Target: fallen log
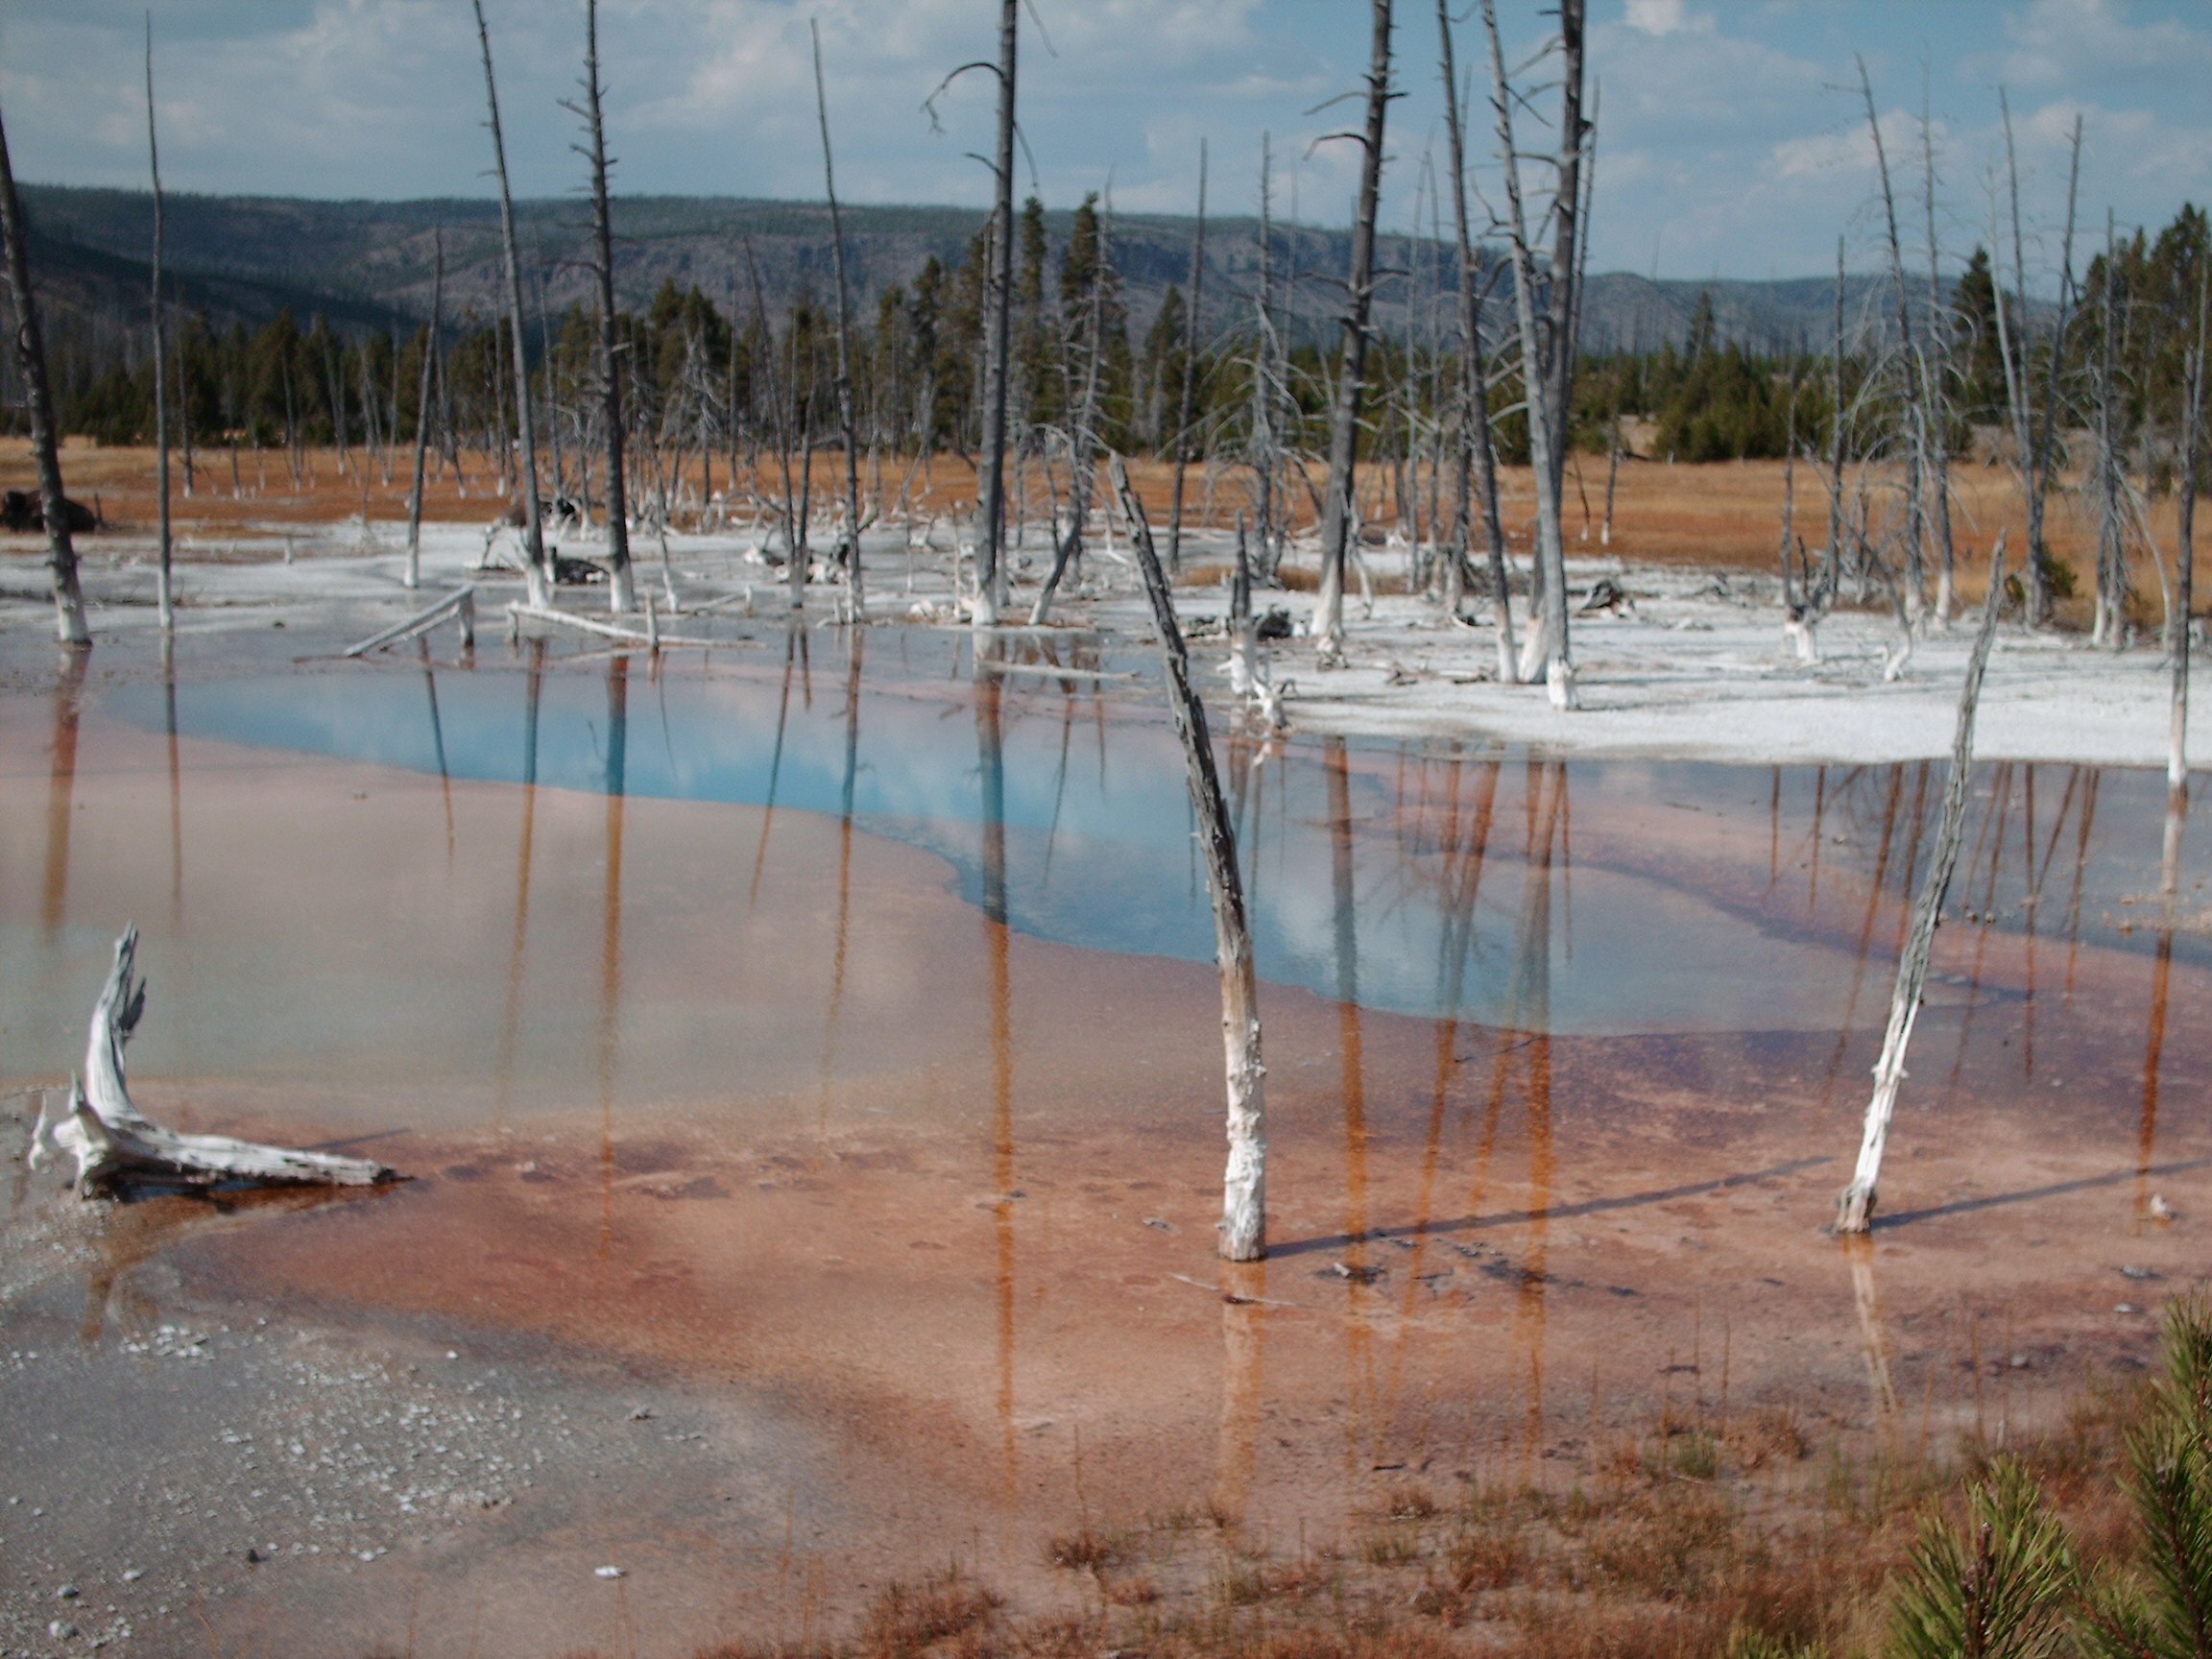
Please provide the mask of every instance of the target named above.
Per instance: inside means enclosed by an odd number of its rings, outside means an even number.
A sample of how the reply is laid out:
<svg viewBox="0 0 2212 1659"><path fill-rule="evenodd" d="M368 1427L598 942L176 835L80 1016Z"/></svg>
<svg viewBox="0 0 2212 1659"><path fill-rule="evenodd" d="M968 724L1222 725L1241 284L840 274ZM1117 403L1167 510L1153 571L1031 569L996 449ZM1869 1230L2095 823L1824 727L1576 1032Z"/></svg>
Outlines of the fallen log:
<svg viewBox="0 0 2212 1659"><path fill-rule="evenodd" d="M384 645L397 642L428 630L449 613L457 615L462 642L466 647L474 645L474 589L466 586L447 594L429 607L407 619L341 652L342 658L354 658Z"/></svg>
<svg viewBox="0 0 2212 1659"><path fill-rule="evenodd" d="M77 1160L75 1189L80 1197L99 1196L124 1185L202 1186L239 1183L372 1186L400 1179L396 1171L373 1161L259 1144L228 1137L180 1133L155 1124L136 1112L128 1094L122 1051L143 1014L146 987L134 971L136 929L128 926L116 944L114 963L92 1016L84 1080L72 1077L66 1110L57 1115L44 1099L28 1158L32 1168L41 1168L49 1155L66 1152Z"/></svg>
<svg viewBox="0 0 2212 1659"><path fill-rule="evenodd" d="M639 632L548 608L512 602L507 608L512 623L527 620L565 627L653 649L724 649L738 641L659 634L657 618L648 612L648 632Z"/></svg>

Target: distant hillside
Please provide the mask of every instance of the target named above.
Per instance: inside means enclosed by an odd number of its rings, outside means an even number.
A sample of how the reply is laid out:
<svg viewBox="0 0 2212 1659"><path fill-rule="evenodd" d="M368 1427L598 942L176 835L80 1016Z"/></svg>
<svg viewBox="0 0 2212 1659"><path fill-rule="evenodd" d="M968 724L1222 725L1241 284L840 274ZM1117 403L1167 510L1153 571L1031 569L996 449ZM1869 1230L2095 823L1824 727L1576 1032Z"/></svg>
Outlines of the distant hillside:
<svg viewBox="0 0 2212 1659"><path fill-rule="evenodd" d="M502 305L497 203L459 199L386 202L178 196L166 200L166 256L186 305L252 324L286 306L302 316L319 310L349 329L389 328L428 315L436 230L445 232L448 306L488 316ZM833 279L825 204L666 196L615 201L617 287L623 303L641 306L665 280L699 287L724 306L752 306L748 253L774 313L806 291L827 299ZM1594 350L1682 341L1701 292L1711 294L1719 337L1766 349L1825 341L1832 325L1833 280L1679 282L1610 273L1590 277L1583 337ZM130 314L144 303L153 200L142 192L30 185L23 192L38 239L39 279L82 303ZM844 209L849 265L865 316L882 289L909 280L930 255L957 266L986 216L975 208L856 206ZM1147 326L1169 284L1188 283L1192 221L1170 215L1119 215L1113 241L1135 332ZM517 203L522 256L557 309L589 300L588 207L575 199ZM1348 230L1275 227L1276 271L1299 276L1297 311L1306 329L1327 329L1350 259ZM1248 217L1209 221L1206 312L1214 328L1248 310L1258 278L1258 222ZM1426 317L1439 273L1449 279L1448 251L1396 237L1384 239L1383 263L1414 276L1388 283L1378 307L1384 328L1403 327L1410 309ZM1847 313L1879 328L1875 277L1850 279ZM1055 247L1066 241L1070 214L1046 213Z"/></svg>

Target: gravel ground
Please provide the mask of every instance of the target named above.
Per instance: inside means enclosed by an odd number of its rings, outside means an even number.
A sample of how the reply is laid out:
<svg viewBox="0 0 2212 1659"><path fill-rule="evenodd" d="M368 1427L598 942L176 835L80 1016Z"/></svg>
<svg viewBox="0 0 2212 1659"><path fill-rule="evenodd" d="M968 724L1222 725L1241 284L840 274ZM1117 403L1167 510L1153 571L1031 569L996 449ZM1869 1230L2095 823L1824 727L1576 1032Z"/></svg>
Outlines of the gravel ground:
<svg viewBox="0 0 2212 1659"><path fill-rule="evenodd" d="M8 1178L0 1259L0 1656L203 1650L280 1629L286 1653L363 1654L405 1646L414 1622L483 1616L477 1653L559 1651L653 1589L660 1566L697 1568L696 1544L672 1551L670 1533L704 1534L716 1550L757 1556L821 1518L793 1511L791 1495L830 1489L789 1417L731 1388L709 1400L548 1345L476 1337L463 1327L251 1310L199 1245L240 1225L314 1223L297 1200L225 1214L195 1198L80 1206L51 1173ZM115 1245L158 1205L190 1207L161 1224L159 1255ZM27 1113L0 1118L0 1153L19 1172Z"/></svg>

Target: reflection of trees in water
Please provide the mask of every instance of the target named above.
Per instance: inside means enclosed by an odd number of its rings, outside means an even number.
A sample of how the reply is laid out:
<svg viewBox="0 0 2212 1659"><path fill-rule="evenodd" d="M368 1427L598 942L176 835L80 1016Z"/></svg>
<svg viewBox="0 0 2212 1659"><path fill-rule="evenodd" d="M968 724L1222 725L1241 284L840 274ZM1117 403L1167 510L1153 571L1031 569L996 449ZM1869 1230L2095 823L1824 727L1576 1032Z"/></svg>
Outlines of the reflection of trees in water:
<svg viewBox="0 0 2212 1659"><path fill-rule="evenodd" d="M1002 684L984 652L997 650L996 640L978 645L972 689L977 742L980 796L979 830L984 946L988 969L989 1040L993 1109L992 1135L998 1370L998 1406L1001 1431L1006 1491L1010 1501L1017 1487L1017 1459L1014 1424L1016 1316L1012 1075Z"/></svg>
<svg viewBox="0 0 2212 1659"><path fill-rule="evenodd" d="M609 657L606 686L608 730L604 757L603 787L605 803L604 866L597 1070L600 1094L602 1204L600 1250L604 1258L612 1249L614 1160L613 1105L617 1054L621 973L622 869L627 748L628 657L618 654Z"/></svg>
<svg viewBox="0 0 2212 1659"><path fill-rule="evenodd" d="M450 876L455 854L455 829L451 784L434 671L427 635L418 635L416 641L426 691L428 720L443 804L448 872Z"/></svg>
<svg viewBox="0 0 2212 1659"><path fill-rule="evenodd" d="M521 990L526 956L534 845L540 720L546 647L542 637L529 640L525 685L521 783L521 816L518 839L515 915L502 1016L496 1078L497 1105L494 1127L503 1125L511 1096L518 1031Z"/></svg>
<svg viewBox="0 0 2212 1659"><path fill-rule="evenodd" d="M1863 1358L1867 1373L1871 1407L1877 1430L1887 1443L1894 1429L1899 1409L1874 1268L1874 1243L1869 1234L1840 1234L1839 1241L1851 1276Z"/></svg>
<svg viewBox="0 0 2212 1659"><path fill-rule="evenodd" d="M1431 1262L1428 1227L1435 1213L1434 1192L1455 1071L1467 971L1475 936L1475 912L1485 863L1503 763L1494 759L1470 765L1456 756L1418 765L1410 781L1416 810L1399 816L1402 857L1412 859L1420 846L1439 861L1435 880L1439 912L1437 1017L1433 1022L1434 1070L1414 1213L1413 1251L1407 1259L1399 1340L1396 1345L1387 1391L1394 1409L1401 1397L1417 1305ZM1470 790L1466 781L1471 770L1477 780Z"/></svg>
<svg viewBox="0 0 2212 1659"><path fill-rule="evenodd" d="M854 804L865 629L848 627L848 671L845 685L845 746L839 819L838 898L831 954L831 982L824 1027L817 1133L826 1134L834 1068L835 1046L847 971Z"/></svg>
<svg viewBox="0 0 2212 1659"><path fill-rule="evenodd" d="M774 816L788 729L789 707L795 670L800 668L809 646L805 623L794 620L786 628L784 660L779 694L776 733L764 798L760 830L748 894L748 907L757 906ZM810 677L805 683L806 699L810 706Z"/></svg>
<svg viewBox="0 0 2212 1659"><path fill-rule="evenodd" d="M1524 1067L1523 1091L1528 1159L1527 1209L1530 1217L1513 1318L1513 1347L1526 1367L1527 1392L1524 1455L1531 1466L1542 1451L1546 1267L1548 1256L1548 1213L1552 1185L1551 989L1552 942L1551 888L1554 866L1563 882L1570 867L1564 843L1569 772L1565 764L1530 762L1527 798L1527 843L1521 923L1516 939L1512 1012L1506 1029L1527 1035L1521 1046L1504 1049L1499 1056L1501 1070L1519 1057Z"/></svg>
<svg viewBox="0 0 2212 1659"><path fill-rule="evenodd" d="M171 845L171 932L180 935L182 925L183 850L181 816L181 779L176 670L173 634L164 634L161 644L163 685L164 729L169 792Z"/></svg>
<svg viewBox="0 0 2212 1659"><path fill-rule="evenodd" d="M1357 898L1347 746L1341 737L1328 737L1323 743L1333 902L1333 941L1339 1053L1339 1085L1344 1144L1344 1263L1352 1272L1347 1286L1346 1352L1348 1416L1347 1460L1356 1484L1376 1459L1373 1436L1385 1429L1378 1407L1371 1321L1373 1291L1367 1283L1368 1144L1364 1090L1363 1037L1358 1000Z"/></svg>
<svg viewBox="0 0 2212 1659"><path fill-rule="evenodd" d="M165 1193L109 1206L101 1225L84 1235L95 1260L87 1271L84 1308L78 1335L87 1345L98 1342L110 1320L133 1335L149 1331L159 1317L157 1303L132 1276L134 1268L178 1247L328 1204L378 1201L397 1187L352 1189L301 1186L209 1193Z"/></svg>
<svg viewBox="0 0 2212 1659"><path fill-rule="evenodd" d="M83 687L89 661L88 650L65 650L54 691L48 805L41 898L42 941L50 947L58 943L66 919L74 788Z"/></svg>
<svg viewBox="0 0 2212 1659"><path fill-rule="evenodd" d="M2151 1217L2149 1176L2155 1146L2161 1063L2167 1020L2173 943L2179 886L2181 842L2187 808L2187 787L2185 782L2170 788L2163 826L2158 926L2150 998L2138 1139L2134 1217L2138 1232Z"/></svg>

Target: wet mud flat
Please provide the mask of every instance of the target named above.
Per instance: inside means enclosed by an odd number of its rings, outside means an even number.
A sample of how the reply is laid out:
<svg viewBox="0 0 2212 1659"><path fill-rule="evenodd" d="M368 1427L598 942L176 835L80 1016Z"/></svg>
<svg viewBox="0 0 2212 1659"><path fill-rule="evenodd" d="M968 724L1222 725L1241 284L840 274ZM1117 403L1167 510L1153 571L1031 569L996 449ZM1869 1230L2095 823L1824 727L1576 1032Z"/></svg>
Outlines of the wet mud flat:
<svg viewBox="0 0 2212 1659"><path fill-rule="evenodd" d="M154 989L133 1079L148 1111L179 1125L370 1148L418 1179L349 1202L164 1200L88 1210L10 1159L0 1355L10 1504L0 1510L0 1641L20 1651L75 1649L128 1623L139 1650L373 1651L685 1651L712 1636L833 1629L885 1581L957 1561L1036 1607L1083 1596L1046 1547L1081 1525L1218 1511L1277 1541L1337 1537L1409 1483L1576 1479L1599 1440L1673 1413L1790 1419L1813 1442L1936 1444L2050 1422L2082 1387L2147 1362L2158 1301L2198 1275L2212 1170L2200 1107L2205 967L2187 901L2151 926L2159 825L2123 774L1985 777L1955 919L1943 931L1872 1244L1854 1254L1818 1233L1846 1172L1924 820L1918 771L1632 773L1380 746L1296 744L1259 762L1251 839L1280 921L1267 1017L1273 1257L1230 1277L1211 1254L1220 1159L1214 984L1203 961L1070 942L1155 851L1081 864L1079 836L1051 839L1058 881L1105 885L1102 905L1055 897L1015 783L991 854L991 696L949 679L925 714L956 733L969 818L865 829L839 811L843 705L833 678L785 754L821 753L829 796L805 808L490 779L165 730L128 699L145 665L69 690L13 650L0 731L7 1149L75 1053L113 930L136 919ZM1644 1018L1623 986L1666 974L1630 912L1661 905L1692 966L1736 954L1776 980L1762 1005L1720 974L1706 1019L1671 991ZM1057 744L1061 694L1000 688L1001 758ZM1109 709L1101 767L1146 776L1160 730ZM595 709L604 785L610 663L565 663ZM629 709L652 708L660 684L637 661Z"/></svg>

